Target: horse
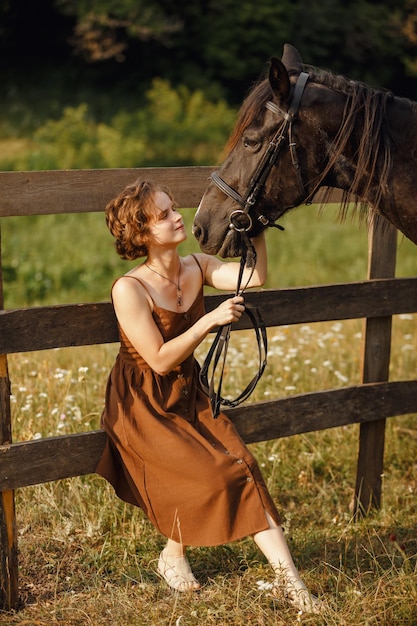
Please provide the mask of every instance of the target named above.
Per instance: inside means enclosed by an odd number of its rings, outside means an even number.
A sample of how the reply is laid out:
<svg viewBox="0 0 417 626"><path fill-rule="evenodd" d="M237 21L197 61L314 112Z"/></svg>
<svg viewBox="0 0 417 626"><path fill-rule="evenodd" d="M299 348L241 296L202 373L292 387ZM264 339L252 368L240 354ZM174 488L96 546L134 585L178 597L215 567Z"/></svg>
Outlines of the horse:
<svg viewBox="0 0 417 626"><path fill-rule="evenodd" d="M246 249L245 239L255 237L270 226L280 226L276 222L288 211L303 204L311 204L317 191L322 187L328 191L337 188L342 190L341 213L342 218L352 205L369 219L383 216L413 242L417 244L417 210L414 204L417 194L417 103L408 99L397 97L387 90L373 88L363 83L311 66L305 66L297 49L285 43L281 60L275 57L270 60L269 69L248 94L239 111L236 123L226 146L226 156L218 171L212 173L194 218L193 232L203 252L224 257L240 257Z"/></svg>

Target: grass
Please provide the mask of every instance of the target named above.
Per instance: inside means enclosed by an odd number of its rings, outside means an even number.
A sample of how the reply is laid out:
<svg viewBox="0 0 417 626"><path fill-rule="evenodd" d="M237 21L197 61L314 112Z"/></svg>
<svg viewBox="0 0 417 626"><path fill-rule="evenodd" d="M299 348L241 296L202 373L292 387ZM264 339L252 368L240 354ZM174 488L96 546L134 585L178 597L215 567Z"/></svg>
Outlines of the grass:
<svg viewBox="0 0 417 626"><path fill-rule="evenodd" d="M323 617L299 616L288 607L270 599L266 585L272 578L267 564L250 539L210 549L194 548L189 551L193 568L204 586L200 594L173 595L156 575L156 559L164 542L140 511L119 501L105 481L94 475L63 480L16 491L19 545L21 609L18 613L0 614L0 624L39 625L173 626L326 624L332 626L417 625L417 540L415 524L415 502L417 490L417 429L415 415L388 419L382 507L362 520L352 521L351 508L357 459L358 429L356 425L251 445L285 521L285 530L295 560L310 590L326 597L329 606ZM9 356L9 366L12 383L12 414L14 441L91 430L98 427L107 375L118 349L115 345L63 349ZM258 400L358 383L362 327L361 320L270 328L268 367L252 398ZM354 225L336 225L330 212L308 229L301 209L286 219L286 234L272 233L270 287L360 280L366 277L366 234ZM28 232L16 230L14 219L4 225L3 247L6 264L12 267L14 255L39 261L59 277L65 267L82 267L96 285L90 292L77 277L66 292L47 290L40 302L76 301L107 299L111 279L126 268L119 266L105 232L90 228L100 216L90 216L85 235L77 215L59 233L65 240L64 254L56 241L57 229L31 228ZM416 314L394 317L391 380L417 377ZM251 334L234 332L225 384L225 393L243 388L238 365L243 357L247 369L255 355ZM405 242L400 245L398 275L414 275L416 252ZM24 306L24 297L9 294L6 283L6 300ZM98 247L87 241L93 231L99 241ZM100 264L111 266L99 281ZM207 351L207 341L198 349L199 358Z"/></svg>
<svg viewBox="0 0 417 626"><path fill-rule="evenodd" d="M130 267L128 263L117 258L102 213L77 214L1 218L3 271L5 286L5 308L108 300L111 282ZM275 288L362 280L366 278L367 266L367 231L355 222L338 223L336 207L329 205L321 215L316 207L303 207L291 212L281 221L287 231L283 233L271 228L267 235L270 269L266 287ZM409 240L399 237L397 276L417 276L417 250ZM198 251L198 246L191 234L182 248L183 253ZM187 231L191 233L192 210L183 210Z"/></svg>

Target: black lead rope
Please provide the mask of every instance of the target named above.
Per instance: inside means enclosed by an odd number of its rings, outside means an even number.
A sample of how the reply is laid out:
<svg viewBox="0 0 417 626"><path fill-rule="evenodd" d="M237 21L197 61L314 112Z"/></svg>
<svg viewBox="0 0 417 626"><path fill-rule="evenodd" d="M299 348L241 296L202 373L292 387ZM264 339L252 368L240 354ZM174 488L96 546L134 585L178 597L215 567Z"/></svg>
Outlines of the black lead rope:
<svg viewBox="0 0 417 626"><path fill-rule="evenodd" d="M245 313L249 318L256 336L259 362L258 371L242 392L234 399L222 398L222 384L232 324L230 323L218 329L214 339L200 371L200 381L203 389L209 397L213 418L217 419L222 407L235 407L247 399L254 390L265 369L267 361L267 336L264 322L258 309L249 304L245 304ZM246 287L241 288L241 283L246 260L246 250L240 261L239 276L235 295L241 295ZM250 241L246 238L252 253L252 274L256 263L256 254ZM221 367L216 391L215 387L215 371L221 359ZM211 375L209 381L209 372L211 368ZM249 283L251 275L246 283Z"/></svg>

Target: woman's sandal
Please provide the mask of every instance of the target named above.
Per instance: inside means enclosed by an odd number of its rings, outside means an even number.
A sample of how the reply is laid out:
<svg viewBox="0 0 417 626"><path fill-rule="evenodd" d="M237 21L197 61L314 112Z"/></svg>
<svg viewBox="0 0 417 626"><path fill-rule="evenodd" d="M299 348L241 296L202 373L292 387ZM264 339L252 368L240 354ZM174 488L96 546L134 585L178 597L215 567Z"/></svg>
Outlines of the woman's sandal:
<svg viewBox="0 0 417 626"><path fill-rule="evenodd" d="M296 609L302 613L306 613L317 614L321 613L323 609L323 605L317 597L309 593L308 591L301 590L299 591L292 591L287 593L285 597L288 603Z"/></svg>
<svg viewBox="0 0 417 626"><path fill-rule="evenodd" d="M317 597L311 594L307 589L302 587L298 589L293 586L286 585L276 581L273 586L272 593L274 599L279 600L281 599L285 601L298 611L301 613L309 614L318 614L322 612L324 608L324 603L320 601Z"/></svg>
<svg viewBox="0 0 417 626"><path fill-rule="evenodd" d="M159 558L157 570L160 575L171 588L181 592L196 591L200 590L201 586L193 574L188 560L185 556L179 557L167 557L163 551L162 551Z"/></svg>

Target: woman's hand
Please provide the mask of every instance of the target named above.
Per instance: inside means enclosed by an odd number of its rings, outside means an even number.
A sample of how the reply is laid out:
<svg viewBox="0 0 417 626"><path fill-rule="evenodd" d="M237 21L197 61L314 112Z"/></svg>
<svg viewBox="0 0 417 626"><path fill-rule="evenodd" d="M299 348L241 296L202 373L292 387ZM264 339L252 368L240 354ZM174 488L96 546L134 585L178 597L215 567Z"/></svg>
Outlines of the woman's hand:
<svg viewBox="0 0 417 626"><path fill-rule="evenodd" d="M228 291L235 290L240 272L240 263L236 262L224 261L212 255L198 253L197 255L200 264L204 272L204 284L220 290ZM264 232L252 240L256 253L257 258L255 268L250 268L245 266L241 280L241 285L246 288L253 287L260 287L265 283L267 275L267 252Z"/></svg>
<svg viewBox="0 0 417 626"><path fill-rule="evenodd" d="M235 296L225 300L215 309L210 314L213 327L218 326L222 326L232 322L238 321L242 315L245 309L244 300L243 296Z"/></svg>

